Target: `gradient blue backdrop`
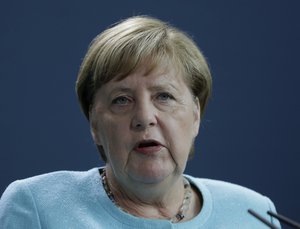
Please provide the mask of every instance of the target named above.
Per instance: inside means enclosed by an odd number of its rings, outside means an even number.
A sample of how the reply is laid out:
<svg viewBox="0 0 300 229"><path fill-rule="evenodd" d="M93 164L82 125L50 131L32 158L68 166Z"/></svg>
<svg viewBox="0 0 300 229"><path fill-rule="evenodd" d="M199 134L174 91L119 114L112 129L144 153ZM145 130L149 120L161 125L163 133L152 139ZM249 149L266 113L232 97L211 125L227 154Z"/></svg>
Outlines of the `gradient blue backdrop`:
<svg viewBox="0 0 300 229"><path fill-rule="evenodd" d="M102 164L89 133L89 125L80 111L75 95L74 86L79 66L90 42L98 33L114 22L132 15L147 14L167 21L191 34L202 49L211 67L214 81L213 95L203 120L201 130L196 145L196 155L189 164L186 172L195 176L219 179L240 184L256 190L268 196L275 202L278 211L300 221L300 178L299 170L300 150L299 146L300 112L299 102L300 94L299 59L300 43L300 0L254 0L144 1L88 1L11 1L0 2L0 88L0 192L2 193L8 184L17 179L57 170L85 170Z"/></svg>

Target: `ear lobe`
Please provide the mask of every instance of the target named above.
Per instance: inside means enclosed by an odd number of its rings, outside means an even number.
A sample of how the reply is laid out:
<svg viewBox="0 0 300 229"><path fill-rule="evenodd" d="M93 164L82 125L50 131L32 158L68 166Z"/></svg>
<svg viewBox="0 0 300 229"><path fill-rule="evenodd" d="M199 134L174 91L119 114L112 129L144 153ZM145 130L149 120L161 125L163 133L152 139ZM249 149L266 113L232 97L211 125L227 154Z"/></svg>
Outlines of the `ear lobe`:
<svg viewBox="0 0 300 229"><path fill-rule="evenodd" d="M198 134L201 121L201 108L200 103L198 97L196 97L195 96L194 101L195 104L193 114L194 112L194 136L195 138Z"/></svg>
<svg viewBox="0 0 300 229"><path fill-rule="evenodd" d="M90 130L93 140L96 145L101 145L101 142L99 137L97 133L98 132L97 129L98 129L97 126L97 122L94 117L94 114L93 109L90 109L89 112L89 118Z"/></svg>
<svg viewBox="0 0 300 229"><path fill-rule="evenodd" d="M93 140L96 145L101 145L101 142L98 136L97 137L97 132L95 127L93 127L92 123L90 126L90 130Z"/></svg>

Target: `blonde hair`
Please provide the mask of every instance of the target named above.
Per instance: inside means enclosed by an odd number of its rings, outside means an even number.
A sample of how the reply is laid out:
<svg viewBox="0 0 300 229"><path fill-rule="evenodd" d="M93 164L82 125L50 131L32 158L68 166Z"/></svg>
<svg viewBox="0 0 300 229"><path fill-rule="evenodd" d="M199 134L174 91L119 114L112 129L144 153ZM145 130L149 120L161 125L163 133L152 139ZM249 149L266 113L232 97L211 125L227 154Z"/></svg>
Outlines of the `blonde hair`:
<svg viewBox="0 0 300 229"><path fill-rule="evenodd" d="M194 42L187 34L168 24L160 20L146 16L135 16L122 21L114 25L101 33L93 40L81 65L76 84L76 90L81 107L88 120L89 120L89 113L92 106L95 93L101 86L113 79L123 79L131 73L135 71L138 67L146 62L149 71L166 62L170 62L181 71L193 95L199 99L202 116L211 92L211 75L206 60L197 46Z"/></svg>

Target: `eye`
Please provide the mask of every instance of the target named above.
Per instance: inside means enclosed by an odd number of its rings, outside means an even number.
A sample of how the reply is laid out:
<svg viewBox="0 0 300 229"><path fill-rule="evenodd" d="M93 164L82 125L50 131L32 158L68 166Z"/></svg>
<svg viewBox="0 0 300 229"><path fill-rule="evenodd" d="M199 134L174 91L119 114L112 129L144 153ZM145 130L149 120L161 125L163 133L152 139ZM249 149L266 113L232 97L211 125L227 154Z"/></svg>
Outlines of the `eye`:
<svg viewBox="0 0 300 229"><path fill-rule="evenodd" d="M113 98L112 104L119 105L128 105L126 104L130 103L130 99L125 96L119 96L120 97L116 97L114 100Z"/></svg>
<svg viewBox="0 0 300 229"><path fill-rule="evenodd" d="M157 99L164 102L170 100L174 100L175 98L170 94L166 92L161 92L163 93L159 93L157 97Z"/></svg>

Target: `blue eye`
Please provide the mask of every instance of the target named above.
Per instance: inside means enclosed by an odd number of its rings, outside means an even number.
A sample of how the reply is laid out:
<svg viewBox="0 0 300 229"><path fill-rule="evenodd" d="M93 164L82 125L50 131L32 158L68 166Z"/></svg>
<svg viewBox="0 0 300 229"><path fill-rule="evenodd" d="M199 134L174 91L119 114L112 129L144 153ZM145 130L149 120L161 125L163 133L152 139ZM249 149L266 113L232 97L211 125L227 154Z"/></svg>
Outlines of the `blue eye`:
<svg viewBox="0 0 300 229"><path fill-rule="evenodd" d="M162 93L159 93L157 97L159 100L164 101L170 100L174 100L174 97L168 93L164 93L166 92Z"/></svg>
<svg viewBox="0 0 300 229"><path fill-rule="evenodd" d="M125 105L129 103L130 101L127 97L123 96L120 96L118 97L114 99L113 98L112 104L121 105Z"/></svg>

